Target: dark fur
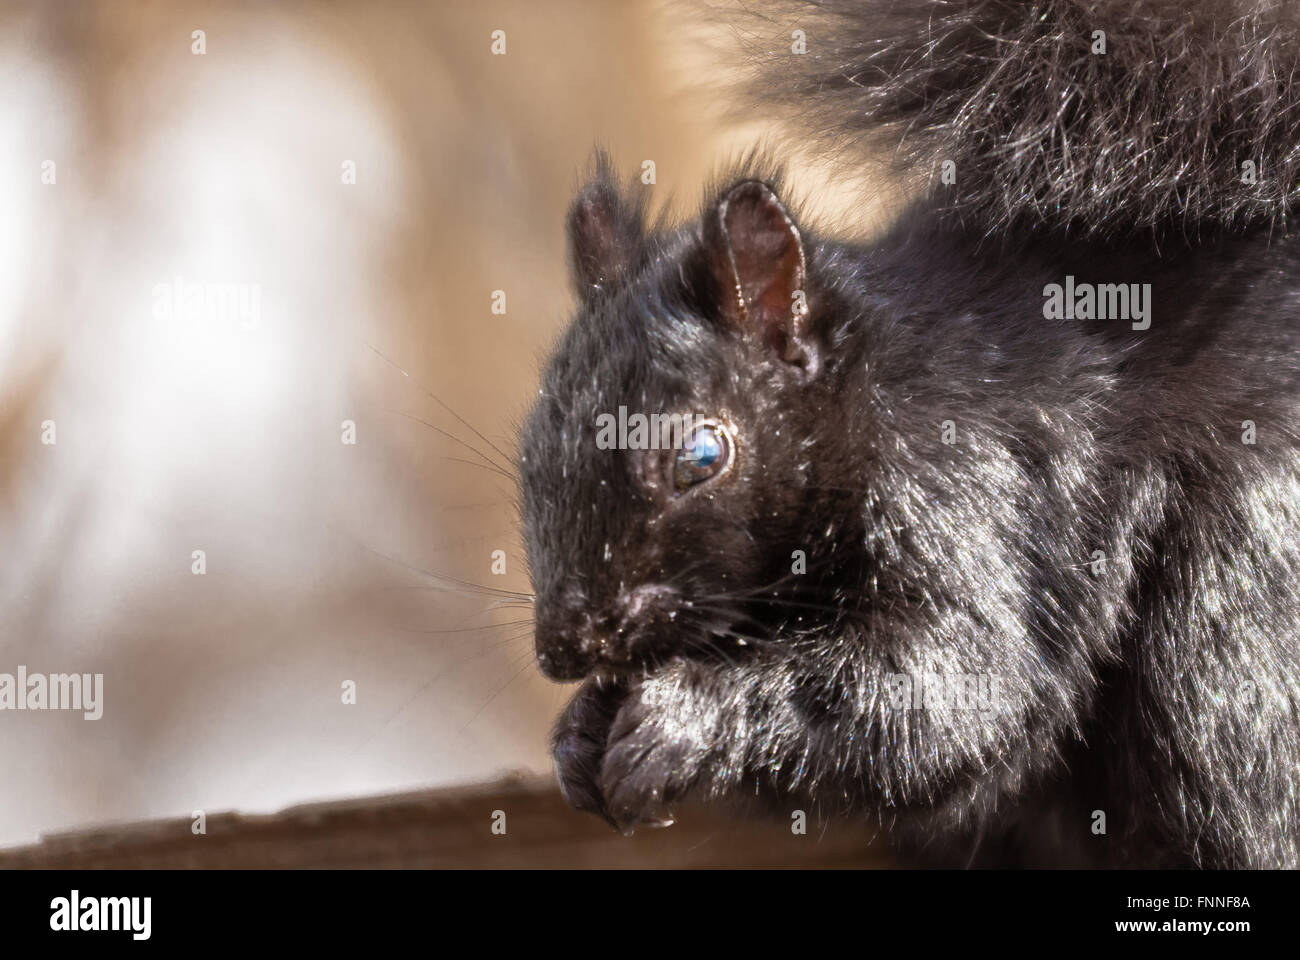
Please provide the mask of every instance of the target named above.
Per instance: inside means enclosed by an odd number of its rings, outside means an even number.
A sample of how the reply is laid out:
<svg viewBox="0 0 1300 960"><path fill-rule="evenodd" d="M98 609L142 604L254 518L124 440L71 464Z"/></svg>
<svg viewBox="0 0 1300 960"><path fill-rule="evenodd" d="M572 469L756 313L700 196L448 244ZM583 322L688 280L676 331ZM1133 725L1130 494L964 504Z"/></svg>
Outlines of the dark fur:
<svg viewBox="0 0 1300 960"><path fill-rule="evenodd" d="M1300 101L1293 92L1300 52L1300 5L1290 0L768 0L727 11L749 39L755 81L747 88L761 100L790 108L791 117L831 155L852 158L882 147L903 170L937 186L940 162L955 161L957 182L939 189L945 206L973 231L1026 230L1046 224L1098 237L1127 237L1134 231L1200 235L1262 221L1281 226L1300 198ZM807 34L807 54L791 55L791 31L797 27ZM1241 163L1253 160L1261 174L1254 186L1241 182ZM1094 30L1105 31L1107 53L1090 52Z"/></svg>
<svg viewBox="0 0 1300 960"><path fill-rule="evenodd" d="M977 102L1002 82L1011 98L1044 59L1090 103L1121 102L1117 77L1089 72L1071 82L1068 58L1037 53L979 81L973 59L985 40L959 31L941 48L952 69L896 45L874 87L809 94L808 110L839 130L856 130L862 113L884 120L910 78L931 77L913 129L946 114L930 146L967 142L960 219L946 198L922 199L878 243L850 246L805 234L808 364L726 318L732 292L719 268L719 211L732 188L711 195L698 222L673 229L646 226L640 187L618 189L604 164L576 202L569 226L581 307L551 359L521 441L522 495L542 669L558 678L588 677L556 730L557 773L571 801L625 827L656 818L680 799L760 796L775 811L805 807L875 816L935 863L1271 867L1300 864L1300 271L1300 246L1279 227L1293 188L1246 204L1216 171L1234 144L1274 145L1296 113L1290 84L1276 88L1279 121L1247 111L1231 125L1227 95L1203 100L1222 135L1208 158L1201 128L1173 132L1137 170L1108 166L1107 143L1140 144L1156 125L1201 124L1186 51L1164 82L1140 71L1131 138L1111 129L1103 142L1087 109L1061 121L1084 177L1070 180L1058 136L1020 144L1038 160L995 149L1035 114L1025 103L974 139L951 104ZM597 450L595 416L624 404L634 411L728 413L737 431L737 461L728 475L674 499L655 484L658 452ZM961 5L912 3L825 5L848 33L836 61L868 48L877 7L897 12L886 26L942 15L936 30L1002 10L1000 36L1012 31L1008 10L1049 12L1045 38L1090 9L1107 12L1132 45L1173 53L1155 5L1061 3ZM1001 714L897 710L885 702L884 677L927 672L998 675L1007 681L1011 710ZM1044 320L1043 288L1069 274L1079 281L1153 284L1152 328L1136 332L1123 320ZM1199 35L1220 21L1208 2L1158 7ZM1241 53L1289 78L1292 47ZM1178 159L1182 178L1147 197L1139 181ZM1103 212L1093 190L1109 170L1128 185ZM649 604L630 604L630 592L646 583L670 587ZM1034 183L1019 200L1003 189L993 164L1004 161L1007 183ZM807 551L807 574L791 574L791 551ZM1106 811L1107 834L1091 832L1094 810ZM1257 444L1242 443L1242 421L1257 424ZM956 423L956 443L941 442L944 420ZM1226 38L1206 59L1231 61ZM1089 568L1096 549L1108 557L1103 573Z"/></svg>

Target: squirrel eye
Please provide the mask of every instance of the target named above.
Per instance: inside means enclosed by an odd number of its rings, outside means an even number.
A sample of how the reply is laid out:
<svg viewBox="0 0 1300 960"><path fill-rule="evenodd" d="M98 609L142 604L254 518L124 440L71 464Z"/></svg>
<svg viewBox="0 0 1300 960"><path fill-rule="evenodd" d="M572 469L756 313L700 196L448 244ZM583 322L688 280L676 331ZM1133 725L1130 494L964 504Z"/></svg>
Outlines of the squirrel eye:
<svg viewBox="0 0 1300 960"><path fill-rule="evenodd" d="M725 433L721 428L713 426L701 426L695 430L682 449L677 452L674 464L674 485L677 491L681 492L719 474L728 464L731 453L730 446Z"/></svg>

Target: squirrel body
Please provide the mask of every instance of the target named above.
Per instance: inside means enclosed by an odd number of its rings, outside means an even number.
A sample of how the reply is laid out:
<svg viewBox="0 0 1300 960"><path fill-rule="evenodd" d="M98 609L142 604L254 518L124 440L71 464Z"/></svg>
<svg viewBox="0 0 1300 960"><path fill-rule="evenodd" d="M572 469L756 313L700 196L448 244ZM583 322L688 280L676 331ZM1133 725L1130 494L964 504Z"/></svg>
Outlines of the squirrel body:
<svg viewBox="0 0 1300 960"><path fill-rule="evenodd" d="M912 856L947 865L1296 867L1300 862L1300 344L1300 241L1286 226L1296 191L1294 61L1295 4L910 2L810 5L809 56L827 36L820 63L756 60L758 101L806 102L804 121L836 148L878 125L915 169L955 159L959 192L938 181L872 243L832 242L803 227L782 202L780 178L751 165L711 194L696 222L647 225L644 194L620 187L603 158L569 212L569 244L580 307L551 357L521 439L521 492L541 669L555 679L584 681L554 732L556 771L569 801L623 828L663 819L679 801L754 798L768 810L812 809L878 819ZM709 420L677 449L602 450L595 442L597 418L623 407L648 413L704 413ZM1090 17L1133 66L1128 133L1097 123L1123 119L1117 76L1087 60ZM1206 99L1219 131L1183 130L1191 82L1234 64ZM1243 194L1233 159L1247 146L1290 181ZM994 703L898 696L935 678L947 688L995 692ZM1117 151L1131 151L1126 192L1108 195L1103 182ZM1182 169L1144 195L1133 178ZM1190 37L1211 44L1192 65ZM1235 95L1240 123L1221 123Z"/></svg>

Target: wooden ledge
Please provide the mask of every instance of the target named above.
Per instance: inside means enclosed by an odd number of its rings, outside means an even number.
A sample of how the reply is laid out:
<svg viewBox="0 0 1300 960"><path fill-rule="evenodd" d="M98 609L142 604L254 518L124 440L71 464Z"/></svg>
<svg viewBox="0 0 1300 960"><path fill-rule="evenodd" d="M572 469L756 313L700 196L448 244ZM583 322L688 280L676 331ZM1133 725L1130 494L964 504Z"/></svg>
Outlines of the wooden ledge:
<svg viewBox="0 0 1300 960"><path fill-rule="evenodd" d="M694 807L680 812L677 823L668 828L639 830L633 837L621 837L595 818L569 809L551 779L516 777L481 786L424 791L296 806L270 815L208 814L205 835L194 835L191 819L183 818L105 826L46 836L35 846L0 851L0 869L50 869L509 868L748 868L888 866L886 853L864 822L808 820L806 835L795 835L787 823L737 822L717 812ZM505 834L492 833L496 810L504 814Z"/></svg>

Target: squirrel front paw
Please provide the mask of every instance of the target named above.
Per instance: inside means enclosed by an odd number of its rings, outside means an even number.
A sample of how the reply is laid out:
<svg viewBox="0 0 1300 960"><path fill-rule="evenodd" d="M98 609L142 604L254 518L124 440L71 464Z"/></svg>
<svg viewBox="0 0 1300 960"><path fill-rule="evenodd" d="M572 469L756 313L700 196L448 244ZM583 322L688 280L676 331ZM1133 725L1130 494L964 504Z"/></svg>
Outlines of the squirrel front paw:
<svg viewBox="0 0 1300 960"><path fill-rule="evenodd" d="M628 695L626 687L618 683L591 678L585 681L559 718L552 735L552 752L556 775L562 794L571 807L600 816L614 826L618 826L607 812L599 784L599 778L611 727L620 707Z"/></svg>
<svg viewBox="0 0 1300 960"><path fill-rule="evenodd" d="M673 807L696 786L709 748L698 736L697 724L691 723L689 702L665 698L672 691L668 680L652 680L639 685L627 698L618 712L610 730L598 782L608 818L626 834L640 826L669 826L673 821Z"/></svg>
<svg viewBox="0 0 1300 960"><path fill-rule="evenodd" d="M557 775L565 799L577 809L595 813L626 834L641 826L666 826L672 823L672 807L696 786L710 749L702 734L702 718L681 686L681 676L672 672L631 685L588 680L567 707L554 733L553 750Z"/></svg>

